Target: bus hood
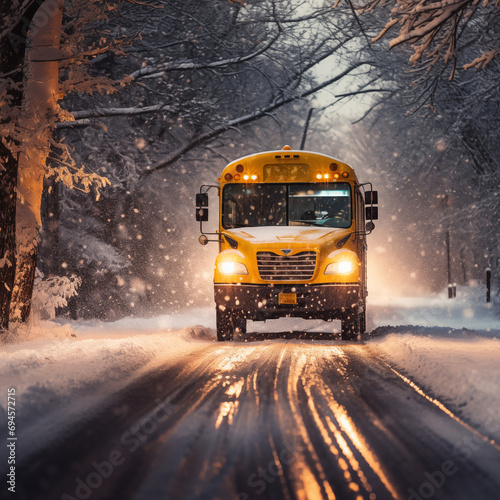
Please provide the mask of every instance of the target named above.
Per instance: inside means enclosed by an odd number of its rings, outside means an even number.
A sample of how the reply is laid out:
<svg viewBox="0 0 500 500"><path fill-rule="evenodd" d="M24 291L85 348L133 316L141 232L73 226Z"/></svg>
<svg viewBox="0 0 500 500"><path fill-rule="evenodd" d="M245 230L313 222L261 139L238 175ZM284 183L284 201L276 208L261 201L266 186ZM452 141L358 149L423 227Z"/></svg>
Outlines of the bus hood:
<svg viewBox="0 0 500 500"><path fill-rule="evenodd" d="M250 227L225 230L224 232L248 243L253 245L270 244L300 244L309 246L315 243L322 243L326 240L333 240L337 241L346 235L352 232L352 229L308 226L266 226L262 227Z"/></svg>

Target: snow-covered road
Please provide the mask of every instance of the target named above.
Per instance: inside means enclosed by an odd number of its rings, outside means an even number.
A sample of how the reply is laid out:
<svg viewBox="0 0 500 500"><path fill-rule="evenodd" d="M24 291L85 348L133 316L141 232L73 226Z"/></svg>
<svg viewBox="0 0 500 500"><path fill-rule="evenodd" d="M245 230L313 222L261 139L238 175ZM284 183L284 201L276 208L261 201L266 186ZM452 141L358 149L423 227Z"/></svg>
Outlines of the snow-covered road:
<svg viewBox="0 0 500 500"><path fill-rule="evenodd" d="M45 445L39 435L41 428L19 436L19 453L25 457L18 471L19 499L182 499L319 498L365 499L411 498L498 499L500 446L423 391L379 355L384 340L360 344L337 341L272 340L221 344L203 338L178 347L177 356L166 350L129 383L119 385L105 402L94 407L80 404L80 415L72 415L72 424L54 433ZM28 451L29 440L40 441L36 454Z"/></svg>
<svg viewBox="0 0 500 500"><path fill-rule="evenodd" d="M335 329L339 325L290 319L275 323L249 325L250 338L226 344L216 343L212 308L149 319L128 319L112 324L41 325L32 329L24 341L2 346L0 356L0 409L5 416L8 388L16 388L16 494L1 489L0 498L37 499L252 499L296 498L383 499L499 499L500 484L500 324L490 306L434 298L423 300L371 304L372 334L358 344L324 339L318 332ZM0 472L3 476L8 450L3 445L0 449ZM410 319L425 326L378 326L408 324ZM306 338L314 332L317 340Z"/></svg>

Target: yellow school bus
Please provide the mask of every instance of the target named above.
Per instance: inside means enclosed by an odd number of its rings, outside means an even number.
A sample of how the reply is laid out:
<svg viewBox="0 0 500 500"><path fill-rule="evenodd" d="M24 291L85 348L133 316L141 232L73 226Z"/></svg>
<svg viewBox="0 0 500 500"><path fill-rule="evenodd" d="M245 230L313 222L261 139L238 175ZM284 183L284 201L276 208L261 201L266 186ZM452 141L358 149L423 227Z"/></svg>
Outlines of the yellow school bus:
<svg viewBox="0 0 500 500"><path fill-rule="evenodd" d="M342 161L324 154L292 149L286 145L283 150L263 152L237 159L225 167L216 186L203 185L196 197L197 219L200 223L200 244L217 241L219 249L214 268L214 289L217 323L217 337L219 341L232 340L235 332L246 333L246 320L256 321L289 316L325 320L340 319L342 340L357 340L365 330L365 306L367 293L366 272L366 237L374 228L373 220L378 217L377 192L371 189L371 183L360 184L353 169ZM219 199L218 230L213 233L203 232L203 222L208 221L208 191L217 188Z"/></svg>

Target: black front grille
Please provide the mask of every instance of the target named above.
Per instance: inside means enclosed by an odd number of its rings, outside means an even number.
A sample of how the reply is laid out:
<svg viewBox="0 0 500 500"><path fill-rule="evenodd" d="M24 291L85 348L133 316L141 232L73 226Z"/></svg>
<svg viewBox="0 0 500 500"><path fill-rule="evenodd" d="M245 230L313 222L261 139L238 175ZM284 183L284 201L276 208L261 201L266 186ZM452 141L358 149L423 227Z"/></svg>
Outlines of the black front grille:
<svg viewBox="0 0 500 500"><path fill-rule="evenodd" d="M257 260L258 268L261 279L272 281L300 281L313 279L316 263L316 253L311 251L306 251L287 256L281 255L271 252L257 252Z"/></svg>

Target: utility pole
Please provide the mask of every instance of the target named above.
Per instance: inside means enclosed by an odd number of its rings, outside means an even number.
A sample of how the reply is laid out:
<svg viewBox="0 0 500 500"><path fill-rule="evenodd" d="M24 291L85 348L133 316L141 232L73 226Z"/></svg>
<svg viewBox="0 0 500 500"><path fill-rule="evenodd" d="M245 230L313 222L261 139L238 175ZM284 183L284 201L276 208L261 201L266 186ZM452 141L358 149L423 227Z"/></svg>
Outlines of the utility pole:
<svg viewBox="0 0 500 500"><path fill-rule="evenodd" d="M446 239L447 259L447 277L448 283L450 286L451 282L451 265L450 244L450 233L448 229L446 232Z"/></svg>
<svg viewBox="0 0 500 500"><path fill-rule="evenodd" d="M488 302L488 304L491 300L491 270L492 269L488 268L486 270L486 286L487 290L486 295L486 302Z"/></svg>
<svg viewBox="0 0 500 500"><path fill-rule="evenodd" d="M445 239L447 262L447 272L448 294L448 298L452 299L456 297L456 284L452 282L452 264L451 259L450 236L450 231L448 227L445 234ZM444 194L440 196L441 201L441 205L443 210L445 217L450 206L450 200L448 194Z"/></svg>
<svg viewBox="0 0 500 500"><path fill-rule="evenodd" d="M448 298L451 299L456 297L456 284L452 283L451 257L450 244L450 233L448 229L446 232L446 238L447 260L447 267L448 289Z"/></svg>

